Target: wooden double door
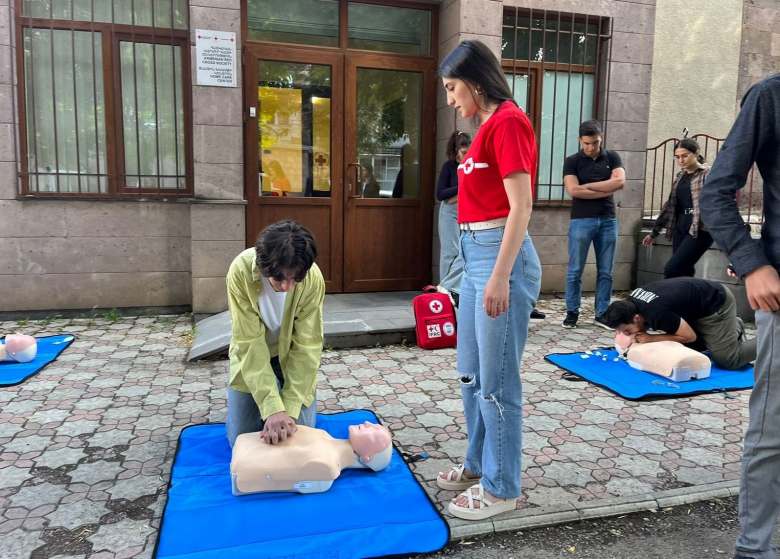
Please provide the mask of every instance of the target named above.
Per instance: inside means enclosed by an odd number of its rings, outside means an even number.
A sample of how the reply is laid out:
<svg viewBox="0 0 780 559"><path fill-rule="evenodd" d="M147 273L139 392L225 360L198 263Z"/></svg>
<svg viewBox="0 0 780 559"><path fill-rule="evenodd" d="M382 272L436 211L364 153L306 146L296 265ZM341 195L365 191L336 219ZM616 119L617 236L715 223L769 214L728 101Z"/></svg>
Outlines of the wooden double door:
<svg viewBox="0 0 780 559"><path fill-rule="evenodd" d="M316 237L319 255L317 261L323 272L329 292L362 292L418 289L430 279L435 142L435 75L432 61L392 55L287 47L247 45L244 54L245 143L246 149L247 246L251 246L264 226L282 219L295 219L309 228Z"/></svg>

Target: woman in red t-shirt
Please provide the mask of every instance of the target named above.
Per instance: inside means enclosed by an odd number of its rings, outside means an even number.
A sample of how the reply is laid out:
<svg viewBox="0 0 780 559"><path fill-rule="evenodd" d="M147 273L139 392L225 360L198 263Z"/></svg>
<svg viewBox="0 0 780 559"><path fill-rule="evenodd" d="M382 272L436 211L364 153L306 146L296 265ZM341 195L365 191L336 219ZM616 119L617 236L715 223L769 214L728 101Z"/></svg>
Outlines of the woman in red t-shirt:
<svg viewBox="0 0 780 559"><path fill-rule="evenodd" d="M438 475L437 484L445 490L465 490L449 504L449 511L455 516L467 519L483 519L513 509L520 494L522 413L521 359L527 337L529 316L540 291L541 266L527 229L532 207L537 158L536 142L530 121L514 101L498 60L484 44L478 41L463 41L445 58L439 68L449 105L458 110L461 117L478 119L479 129L459 168L459 192L458 221L461 229L460 244L465 266L461 287L458 323L457 367L459 372L469 440L464 464Z"/></svg>

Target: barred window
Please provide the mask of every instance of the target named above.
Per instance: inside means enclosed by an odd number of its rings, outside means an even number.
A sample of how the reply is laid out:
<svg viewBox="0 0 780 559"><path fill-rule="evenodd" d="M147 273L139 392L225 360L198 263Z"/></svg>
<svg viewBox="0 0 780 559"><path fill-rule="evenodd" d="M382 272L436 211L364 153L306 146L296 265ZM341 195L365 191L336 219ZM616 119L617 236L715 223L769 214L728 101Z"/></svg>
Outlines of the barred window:
<svg viewBox="0 0 780 559"><path fill-rule="evenodd" d="M23 44L19 109L21 114L22 195L53 196L191 195L190 80L186 0L22 0L22 14L17 17L17 32Z"/></svg>
<svg viewBox="0 0 780 559"><path fill-rule="evenodd" d="M536 9L506 8L503 15L502 65L516 102L526 111L535 128L539 147L539 167L537 177L536 201L543 203L561 203L570 199L563 185L562 171L565 157L578 151L578 130L580 122L593 118L606 119L606 87L604 83L608 71L611 25L609 18L565 13Z"/></svg>

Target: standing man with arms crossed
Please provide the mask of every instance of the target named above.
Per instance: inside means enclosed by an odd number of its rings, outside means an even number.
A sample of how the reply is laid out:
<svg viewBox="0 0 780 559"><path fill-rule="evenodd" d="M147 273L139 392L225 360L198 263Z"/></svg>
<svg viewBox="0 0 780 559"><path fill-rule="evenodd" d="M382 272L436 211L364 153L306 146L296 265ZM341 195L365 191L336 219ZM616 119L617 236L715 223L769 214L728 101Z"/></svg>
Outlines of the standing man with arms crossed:
<svg viewBox="0 0 780 559"><path fill-rule="evenodd" d="M758 349L755 367L755 384L749 403L750 418L744 441L739 507L740 531L736 544L736 559L775 559L771 538L780 508L780 311L780 278L777 271L780 264L780 74L776 74L753 86L743 98L741 110L717 157L701 193L701 209L705 224L716 242L728 255L738 276L744 279L749 303L757 311ZM737 191L744 187L749 171L755 161L763 179L764 221L761 241L752 239L739 212L735 196Z"/></svg>
<svg viewBox="0 0 780 559"><path fill-rule="evenodd" d="M227 293L232 325L232 333L229 352L230 364L229 382L227 390L227 435L231 448L239 434L258 431L267 443L275 444L295 435L296 423L314 428L316 417L316 374L320 364L323 342L323 307L325 286L322 274L314 261L318 252L312 234L300 224L287 220L268 225L260 234L255 247L243 251L233 260L227 275Z"/></svg>
<svg viewBox="0 0 780 559"><path fill-rule="evenodd" d="M568 235L568 245L569 257L566 288L566 316L562 325L567 328L575 328L579 317L581 298L581 280L589 248L593 242L597 263L597 278L595 302L595 323L608 329L601 316L606 311L610 301L612 289L612 271L618 232L613 193L624 187L625 173L620 156L615 151L608 151L602 147L603 135L600 123L594 119L580 124L579 135L580 151L566 158L563 171L565 188L572 198L571 217Z"/></svg>

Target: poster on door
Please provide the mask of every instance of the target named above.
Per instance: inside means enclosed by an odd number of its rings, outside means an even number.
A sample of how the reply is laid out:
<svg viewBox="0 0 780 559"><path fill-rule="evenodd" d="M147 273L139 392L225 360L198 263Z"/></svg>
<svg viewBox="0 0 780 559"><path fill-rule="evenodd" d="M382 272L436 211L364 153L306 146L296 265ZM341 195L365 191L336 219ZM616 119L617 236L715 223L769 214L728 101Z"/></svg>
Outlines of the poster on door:
<svg viewBox="0 0 780 559"><path fill-rule="evenodd" d="M206 86L229 87L236 87L236 34L232 32L217 31L196 29L196 72L197 85Z"/></svg>

